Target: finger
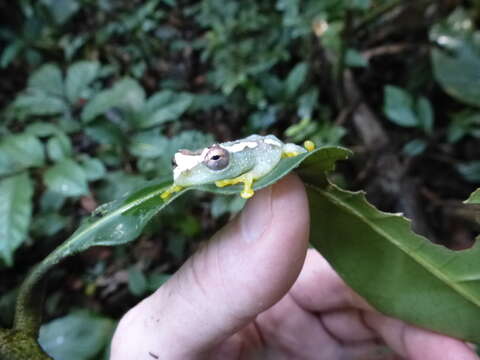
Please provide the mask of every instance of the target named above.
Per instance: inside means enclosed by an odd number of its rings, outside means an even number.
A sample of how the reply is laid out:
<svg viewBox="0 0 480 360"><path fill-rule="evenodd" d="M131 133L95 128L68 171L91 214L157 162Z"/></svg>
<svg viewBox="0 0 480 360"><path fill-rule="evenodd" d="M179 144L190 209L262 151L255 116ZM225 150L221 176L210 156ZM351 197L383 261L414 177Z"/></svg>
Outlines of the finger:
<svg viewBox="0 0 480 360"><path fill-rule="evenodd" d="M445 335L432 332L409 325L399 320L387 317L377 313L369 312L364 315L364 319L367 325L377 332L387 344L397 353L411 360L478 360L478 356L473 352L467 344L459 340L451 338Z"/></svg>
<svg viewBox="0 0 480 360"><path fill-rule="evenodd" d="M351 308L342 310L328 312L320 314L321 321L328 332L338 341L342 343L359 342L376 339L377 337L376 333L366 326L364 322L360 311L356 309Z"/></svg>
<svg viewBox="0 0 480 360"><path fill-rule="evenodd" d="M320 253L314 249L309 249L306 257L304 266L298 278L290 292L292 296L299 305L308 311L317 312L322 312L336 310L351 307L372 310L366 301L350 289Z"/></svg>
<svg viewBox="0 0 480 360"><path fill-rule="evenodd" d="M189 359L219 343L249 322L258 314L280 299L289 289L301 270L308 244L308 203L303 185L296 176L289 176L273 186L260 191L249 201L241 215L216 234L212 240L189 259L175 275L154 294L129 311L121 321L114 336L112 348L112 360L124 359L149 358L146 354L151 353L161 358L176 359Z"/></svg>

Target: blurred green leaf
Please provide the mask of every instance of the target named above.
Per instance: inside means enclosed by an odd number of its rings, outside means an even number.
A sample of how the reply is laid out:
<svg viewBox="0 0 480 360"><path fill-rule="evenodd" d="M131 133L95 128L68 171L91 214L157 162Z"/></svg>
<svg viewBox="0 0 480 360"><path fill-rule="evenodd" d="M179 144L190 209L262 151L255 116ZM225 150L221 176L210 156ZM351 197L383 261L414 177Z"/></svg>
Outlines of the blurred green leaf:
<svg viewBox="0 0 480 360"><path fill-rule="evenodd" d="M347 66L352 67L367 67L368 65L368 60L358 51L354 49L350 48L346 50L345 61L345 62Z"/></svg>
<svg viewBox="0 0 480 360"><path fill-rule="evenodd" d="M106 174L107 171L103 163L98 159L85 156L80 161L85 173L86 177L88 181L96 181L103 178Z"/></svg>
<svg viewBox="0 0 480 360"><path fill-rule="evenodd" d="M142 87L138 83L137 81L130 78L124 78L118 82L110 89L104 90L100 92L87 103L82 112L81 117L84 122L90 122L98 116L115 107L128 111L138 111L145 105L145 93Z"/></svg>
<svg viewBox="0 0 480 360"><path fill-rule="evenodd" d="M0 180L0 256L8 266L13 265L13 255L15 251L25 240L30 222L32 210L32 203L33 185L27 173L23 173Z"/></svg>
<svg viewBox="0 0 480 360"><path fill-rule="evenodd" d="M68 225L69 218L61 215L57 213L42 213L35 216L32 222L31 230L34 235L50 237L53 236L66 227L67 223Z"/></svg>
<svg viewBox="0 0 480 360"><path fill-rule="evenodd" d="M84 195L88 193L87 177L83 168L71 159L66 159L50 167L44 174L44 182L51 191L57 192L65 196L77 196Z"/></svg>
<svg viewBox="0 0 480 360"><path fill-rule="evenodd" d="M294 96L301 86L306 80L309 69L309 67L307 63L302 62L297 64L290 72L286 80L286 93L290 96Z"/></svg>
<svg viewBox="0 0 480 360"><path fill-rule="evenodd" d="M63 97L65 92L63 80L62 73L60 69L57 65L53 64L47 64L42 66L31 75L28 80L28 88L34 90L41 92L61 98Z"/></svg>
<svg viewBox="0 0 480 360"><path fill-rule="evenodd" d="M162 273L158 274L159 273L152 273L154 274L149 274L147 279L148 285L148 289L151 293L155 291L167 281L171 276L172 275Z"/></svg>
<svg viewBox="0 0 480 360"><path fill-rule="evenodd" d="M66 94L67 97L72 104L75 104L76 101L81 98L83 93L88 86L94 81L98 74L101 65L97 62L89 61L80 61L75 63L69 67L67 72L65 84Z"/></svg>
<svg viewBox="0 0 480 360"><path fill-rule="evenodd" d="M35 166L43 166L45 161L44 149L42 144L38 138L32 135L25 133L20 134L8 135L0 144L0 158L2 158L2 168L0 172L4 174L13 172Z"/></svg>
<svg viewBox="0 0 480 360"><path fill-rule="evenodd" d="M40 330L39 342L43 349L52 357L57 360L91 360L97 357L109 343L114 330L115 323L110 319L93 313L88 311L79 310L70 313L69 315L56 319L42 326Z"/></svg>
<svg viewBox="0 0 480 360"><path fill-rule="evenodd" d="M475 30L474 22L469 15L462 7L458 7L446 20L433 26L430 31L430 40L437 44L440 48L432 48L431 57L435 78L447 93L456 99L471 105L480 106L480 32Z"/></svg>
<svg viewBox="0 0 480 360"><path fill-rule="evenodd" d="M429 100L421 95L416 103L416 111L419 123L419 124L425 132L427 134L432 134L434 121L434 114L432 106Z"/></svg>
<svg viewBox="0 0 480 360"><path fill-rule="evenodd" d="M134 156L146 158L155 158L164 155L164 156L169 154L169 148L170 144L169 139L162 135L161 136L160 132L156 129L151 130L139 133L133 136L130 143L129 150Z"/></svg>
<svg viewBox="0 0 480 360"><path fill-rule="evenodd" d="M461 175L468 181L474 183L480 183L480 161L474 161L470 162L457 164L457 168Z"/></svg>
<svg viewBox="0 0 480 360"><path fill-rule="evenodd" d="M54 20L57 24L62 25L68 21L74 14L80 10L80 5L77 0L40 0L40 2L46 5Z"/></svg>
<svg viewBox="0 0 480 360"><path fill-rule="evenodd" d="M25 132L33 135L39 137L46 137L52 135L57 134L60 130L55 124L46 122L36 122L29 124L25 130Z"/></svg>
<svg viewBox="0 0 480 360"><path fill-rule="evenodd" d="M57 162L66 158L70 156L72 152L72 146L69 137L62 132L58 132L57 134L49 139L47 143L47 153L49 157L52 161Z"/></svg>
<svg viewBox="0 0 480 360"><path fill-rule="evenodd" d="M189 107L192 103L193 99L192 95L185 93L180 93L176 94L169 91L164 91L151 97L147 103L146 112L140 119L138 126L141 128L146 128L162 124L169 121L177 120Z"/></svg>
<svg viewBox="0 0 480 360"><path fill-rule="evenodd" d="M419 123L416 115L413 110L414 106L414 100L410 94L401 88L395 86L387 85L384 90L384 112L388 119L398 125L405 127L416 127Z"/></svg>
<svg viewBox="0 0 480 360"><path fill-rule="evenodd" d="M419 155L424 152L427 146L427 144L424 140L420 139L413 139L405 144L403 148L403 152L408 155L413 157Z"/></svg>
<svg viewBox="0 0 480 360"><path fill-rule="evenodd" d="M133 265L128 271L128 286L129 290L132 294L136 296L143 296L148 289L147 279L143 272Z"/></svg>
<svg viewBox="0 0 480 360"><path fill-rule="evenodd" d="M23 115L29 116L34 115L42 116L47 115L54 115L63 113L67 108L66 103L62 99L38 90L28 90L26 93L18 95L13 103L13 107Z"/></svg>
<svg viewBox="0 0 480 360"><path fill-rule="evenodd" d="M465 136L470 135L480 139L480 112L474 112L469 110L465 110L458 113L454 114L448 128L447 137L449 142L454 143L460 140Z"/></svg>

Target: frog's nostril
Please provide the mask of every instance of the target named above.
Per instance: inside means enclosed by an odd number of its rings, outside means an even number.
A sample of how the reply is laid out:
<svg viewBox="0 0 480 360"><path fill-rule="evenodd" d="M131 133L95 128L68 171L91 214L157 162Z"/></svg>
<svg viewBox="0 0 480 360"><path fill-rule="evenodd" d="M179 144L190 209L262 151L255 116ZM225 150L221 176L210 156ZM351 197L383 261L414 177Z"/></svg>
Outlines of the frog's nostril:
<svg viewBox="0 0 480 360"><path fill-rule="evenodd" d="M177 163L175 159L176 158L172 158L171 163L173 168L177 167Z"/></svg>

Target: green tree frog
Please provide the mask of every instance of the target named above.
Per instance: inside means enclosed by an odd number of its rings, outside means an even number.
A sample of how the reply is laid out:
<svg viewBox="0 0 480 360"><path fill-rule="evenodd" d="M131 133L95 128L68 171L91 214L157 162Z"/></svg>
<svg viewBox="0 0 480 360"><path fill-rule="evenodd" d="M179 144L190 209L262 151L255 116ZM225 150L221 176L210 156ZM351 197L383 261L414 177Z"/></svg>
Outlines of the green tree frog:
<svg viewBox="0 0 480 360"><path fill-rule="evenodd" d="M175 153L172 161L174 182L172 186L162 193L161 197L166 200L174 193L188 186L201 185L213 183L221 187L243 183L243 190L239 196L248 199L254 195L253 182L269 173L280 161L282 157L292 157L308 151L312 151L316 145L310 141L306 141L303 147L290 143L284 143L273 135L262 136L258 135L252 135L243 139L211 145L206 148L194 151L182 149Z"/></svg>

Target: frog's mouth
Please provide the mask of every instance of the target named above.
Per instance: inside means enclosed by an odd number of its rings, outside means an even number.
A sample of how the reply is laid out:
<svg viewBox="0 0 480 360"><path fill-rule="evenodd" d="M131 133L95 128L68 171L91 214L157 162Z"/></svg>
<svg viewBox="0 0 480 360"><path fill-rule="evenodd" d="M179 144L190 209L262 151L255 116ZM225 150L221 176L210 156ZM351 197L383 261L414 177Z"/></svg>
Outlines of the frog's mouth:
<svg viewBox="0 0 480 360"><path fill-rule="evenodd" d="M178 177L190 170L202 162L208 149L201 150L192 152L192 151L182 149L177 152L172 160L173 170L173 176L175 181Z"/></svg>

